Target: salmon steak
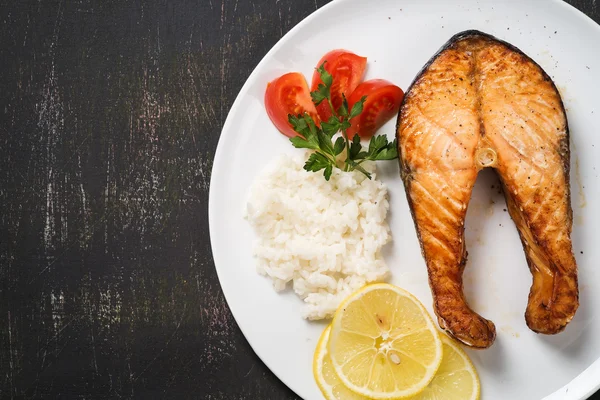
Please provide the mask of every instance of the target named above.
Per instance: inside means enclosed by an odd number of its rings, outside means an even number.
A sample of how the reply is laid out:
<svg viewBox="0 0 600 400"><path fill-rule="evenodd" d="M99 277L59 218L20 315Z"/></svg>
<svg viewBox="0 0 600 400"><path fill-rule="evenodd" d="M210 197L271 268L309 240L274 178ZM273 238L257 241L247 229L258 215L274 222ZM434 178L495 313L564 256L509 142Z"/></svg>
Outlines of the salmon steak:
<svg viewBox="0 0 600 400"><path fill-rule="evenodd" d="M494 342L496 333L494 324L471 309L464 296L462 276L467 258L464 230L468 203L479 171L484 168L493 168L500 178L509 212L519 232L532 280L525 317L528 327L537 333L554 334L562 331L574 316L579 304L577 269L571 242L572 217L569 182L570 157L568 123L561 97L554 83L538 64L514 46L479 31L466 31L453 36L419 73L406 94L398 116L397 131L401 174L427 269L435 310L440 327L464 344L476 348L487 348Z"/></svg>

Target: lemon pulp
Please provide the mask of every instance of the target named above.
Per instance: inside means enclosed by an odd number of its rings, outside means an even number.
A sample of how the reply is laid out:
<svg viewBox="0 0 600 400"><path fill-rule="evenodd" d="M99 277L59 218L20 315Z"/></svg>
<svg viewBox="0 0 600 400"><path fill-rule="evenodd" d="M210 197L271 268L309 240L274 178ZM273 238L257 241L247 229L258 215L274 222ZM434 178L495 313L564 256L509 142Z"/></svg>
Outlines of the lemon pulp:
<svg viewBox="0 0 600 400"><path fill-rule="evenodd" d="M443 349L443 357L439 368L433 379L422 392L415 396L410 398L410 400L478 400L480 397L480 384L477 373L470 359L457 342L444 334L441 334Z"/></svg>
<svg viewBox="0 0 600 400"><path fill-rule="evenodd" d="M331 329L329 325L323 332L317 346L313 361L313 373L316 381L324 397L328 400L368 400L370 399L353 392L345 386L336 373L329 355L327 346Z"/></svg>
<svg viewBox="0 0 600 400"><path fill-rule="evenodd" d="M345 300L335 314L332 324L328 347L332 365L342 383L353 392L372 399L393 399L413 396L423 391L433 378L442 360L442 343L434 324L424 307L414 296L404 290L389 284L373 284L365 287Z"/></svg>

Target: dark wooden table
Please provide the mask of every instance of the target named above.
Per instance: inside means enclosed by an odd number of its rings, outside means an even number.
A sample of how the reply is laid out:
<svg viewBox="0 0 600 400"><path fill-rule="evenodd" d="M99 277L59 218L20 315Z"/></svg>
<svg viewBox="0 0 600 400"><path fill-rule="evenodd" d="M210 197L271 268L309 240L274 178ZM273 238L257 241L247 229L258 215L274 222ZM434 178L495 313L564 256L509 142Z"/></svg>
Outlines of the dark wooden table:
<svg viewBox="0 0 600 400"><path fill-rule="evenodd" d="M209 241L207 209L210 170L220 131L234 98L255 65L286 31L328 1L316 0L129 1L125 0L33 1L0 1L0 399L103 399L107 398L288 399L297 398L257 358L240 332L224 300L214 268ZM572 4L600 22L596 0L571 0Z"/></svg>

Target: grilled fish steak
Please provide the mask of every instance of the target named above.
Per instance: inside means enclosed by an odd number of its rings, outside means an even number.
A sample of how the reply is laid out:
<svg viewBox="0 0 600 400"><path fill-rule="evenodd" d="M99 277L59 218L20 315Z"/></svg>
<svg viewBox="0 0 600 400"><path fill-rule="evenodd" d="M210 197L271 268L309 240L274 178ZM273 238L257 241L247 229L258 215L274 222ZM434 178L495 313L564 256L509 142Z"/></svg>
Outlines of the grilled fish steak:
<svg viewBox="0 0 600 400"><path fill-rule="evenodd" d="M528 327L537 333L554 334L563 330L573 317L578 307L577 268L571 241L572 215L569 184L569 137L567 119L560 95L553 82L541 67L514 46L478 31L466 31L455 36L433 57L419 74L407 92L398 117L397 132L402 177L426 264L436 312L440 326L464 344L477 348L488 348L495 339L495 325L469 308L464 296L462 277L467 257L464 236L464 224L469 200L479 169L493 167L500 178L510 214L518 229L533 280L525 316Z"/></svg>

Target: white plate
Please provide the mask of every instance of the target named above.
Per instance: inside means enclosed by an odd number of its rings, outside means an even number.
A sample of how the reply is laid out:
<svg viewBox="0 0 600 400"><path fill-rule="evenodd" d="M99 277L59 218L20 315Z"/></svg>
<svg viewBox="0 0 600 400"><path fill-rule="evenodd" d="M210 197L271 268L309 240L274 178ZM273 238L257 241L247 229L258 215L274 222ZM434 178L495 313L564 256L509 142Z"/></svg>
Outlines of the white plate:
<svg viewBox="0 0 600 400"><path fill-rule="evenodd" d="M574 211L573 241L580 272L581 305L575 317L563 334L551 337L537 335L527 329L523 318L531 279L516 230L506 211L503 197L490 187L498 182L491 171L484 171L480 176L469 208L466 233L469 256L465 279L467 296L476 310L497 324L496 343L488 350L469 352L480 374L484 399L585 399L600 385L600 287L600 248L597 244L600 196L598 175L600 155L600 50L600 28L584 15L561 1L464 0L459 3L446 0L383 0L376 3L359 0L337 0L314 13L282 38L258 65L242 89L231 110L220 137L211 179L209 210L211 241L217 272L228 303L240 327L256 353L281 380L304 399L322 399L312 376L311 365L313 351L324 324L306 322L300 318L301 301L292 293L276 294L268 280L256 273L251 246L255 237L242 212L249 187L254 177L277 153L298 151L271 124L264 109L263 98L267 82L288 71L301 71L310 79L314 67L323 54L334 48L345 48L368 57L367 78L385 78L406 89L423 65L454 33L469 29L482 30L514 44L538 62L553 77L563 96L568 113L572 139L572 203ZM386 251L386 259L392 270L392 282L412 292L432 311L426 272L396 162L381 163L380 175L389 188L391 209L389 220L394 240ZM394 134L393 120L383 129L391 138Z"/></svg>

